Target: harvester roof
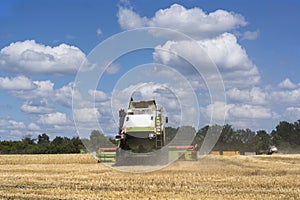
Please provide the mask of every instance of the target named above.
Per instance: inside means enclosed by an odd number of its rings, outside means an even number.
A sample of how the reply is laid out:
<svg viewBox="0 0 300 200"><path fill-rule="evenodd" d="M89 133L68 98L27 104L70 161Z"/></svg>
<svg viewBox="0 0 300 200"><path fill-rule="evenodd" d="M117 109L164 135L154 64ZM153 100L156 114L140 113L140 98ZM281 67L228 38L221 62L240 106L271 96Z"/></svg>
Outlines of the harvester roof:
<svg viewBox="0 0 300 200"><path fill-rule="evenodd" d="M151 108L152 110L156 110L156 105L155 100L151 100L149 101L130 101L129 108L130 109L136 109L147 108Z"/></svg>

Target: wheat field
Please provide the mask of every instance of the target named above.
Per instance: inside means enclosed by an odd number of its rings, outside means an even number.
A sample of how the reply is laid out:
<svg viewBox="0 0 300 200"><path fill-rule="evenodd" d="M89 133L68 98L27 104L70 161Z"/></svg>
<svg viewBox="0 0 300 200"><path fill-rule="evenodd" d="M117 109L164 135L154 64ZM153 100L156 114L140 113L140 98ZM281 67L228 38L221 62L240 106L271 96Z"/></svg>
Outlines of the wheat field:
<svg viewBox="0 0 300 200"><path fill-rule="evenodd" d="M249 157L241 156L208 156L198 161L184 161L176 162L163 169L149 173L125 173L114 170L104 165L99 163L89 155L76 155L0 155L0 199L26 199L30 200L39 199L76 199L180 199L262 199L266 200L270 199L300 199L300 155L288 155L254 156Z"/></svg>

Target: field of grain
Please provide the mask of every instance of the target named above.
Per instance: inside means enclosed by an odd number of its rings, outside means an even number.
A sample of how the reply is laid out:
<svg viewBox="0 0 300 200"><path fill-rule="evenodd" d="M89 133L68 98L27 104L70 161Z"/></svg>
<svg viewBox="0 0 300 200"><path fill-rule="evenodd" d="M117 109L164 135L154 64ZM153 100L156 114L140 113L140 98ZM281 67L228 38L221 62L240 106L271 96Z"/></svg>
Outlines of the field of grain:
<svg viewBox="0 0 300 200"><path fill-rule="evenodd" d="M300 199L300 155L283 155L261 156L243 157L245 156L209 156L199 161L186 161L176 162L169 166L161 170L149 173L135 174L119 172L96 162L90 155L0 155L0 199L26 199L30 200L39 199L81 199L194 199L262 199L266 200L270 199Z"/></svg>

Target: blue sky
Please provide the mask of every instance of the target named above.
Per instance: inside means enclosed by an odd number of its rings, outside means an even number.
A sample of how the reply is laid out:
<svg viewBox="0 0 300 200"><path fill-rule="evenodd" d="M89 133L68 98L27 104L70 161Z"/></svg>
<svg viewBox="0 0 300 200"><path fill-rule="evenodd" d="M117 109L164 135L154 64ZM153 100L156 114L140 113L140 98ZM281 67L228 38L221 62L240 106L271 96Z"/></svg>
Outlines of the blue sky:
<svg viewBox="0 0 300 200"><path fill-rule="evenodd" d="M51 136L60 135L71 137L77 134L72 113L72 97L71 93L77 71L81 63L97 45L115 34L136 28L153 26L174 29L191 37L205 49L208 55L218 68L224 80L227 102L206 102L209 99L201 78L185 73L188 67L171 54L165 55L158 49L147 50L132 52L117 59L105 73L93 94L97 97L96 108L80 107L80 113L87 121L96 115L102 126L109 125L110 128L102 128L107 134L113 134L116 127L109 107L112 101L112 91L118 80L137 65L154 62L169 66L183 73L194 89L200 103L201 120L200 125L209 123L211 108L218 113L226 113L225 123L233 124L235 128L250 128L254 130L263 129L271 131L281 119L293 122L300 119L300 79L298 75L300 59L300 28L298 24L300 3L296 0L283 1L275 0L260 1L256 0L246 1L233 0L225 1L208 0L170 1L152 1L148 0L138 1L79 1L75 0L51 1L12 1L1 1L0 8L0 139L20 139L26 135L34 136L45 132ZM141 81L137 90L138 96L142 98L156 97L174 119L172 126L176 124L180 117L175 105L171 106L173 96L169 99L162 95L170 82L162 83L152 76L153 81L145 86ZM160 44L162 48L170 52L184 55L193 48L187 43L173 40L172 44L167 42ZM167 67L160 71L171 74ZM128 88L123 87L119 93L125 93ZM88 129L95 128L91 123ZM198 59L187 54L192 59ZM95 115L89 116L90 111ZM160 78L166 79L167 75Z"/></svg>

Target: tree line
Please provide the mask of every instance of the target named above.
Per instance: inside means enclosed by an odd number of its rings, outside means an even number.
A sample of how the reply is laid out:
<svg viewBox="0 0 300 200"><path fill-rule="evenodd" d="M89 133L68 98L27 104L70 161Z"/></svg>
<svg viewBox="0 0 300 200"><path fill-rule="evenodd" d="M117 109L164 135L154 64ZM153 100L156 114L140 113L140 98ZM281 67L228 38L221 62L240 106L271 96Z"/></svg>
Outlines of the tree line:
<svg viewBox="0 0 300 200"><path fill-rule="evenodd" d="M25 137L19 141L0 141L0 154L61 154L78 153L90 151L96 151L100 147L113 147L115 142L113 139L107 137L102 133L98 130L93 130L91 133L89 138L85 138L81 139L78 137L74 137L72 138L57 136L51 141L49 136L45 133L37 136L37 138Z"/></svg>
<svg viewBox="0 0 300 200"><path fill-rule="evenodd" d="M217 141L212 151L229 151L252 152L261 153L267 150L270 146L274 145L278 148L280 153L300 153L300 120L293 123L290 123L286 121L282 121L277 125L275 129L268 133L265 130L253 131L250 129L234 129L231 125L219 126L218 130L222 130L220 136ZM191 127L184 127L178 128L166 127L166 137L167 143L171 141L178 131L181 129L186 132L197 133L192 143L193 144L197 144L198 149L201 146L208 131L210 127L206 126L197 131Z"/></svg>
<svg viewBox="0 0 300 200"><path fill-rule="evenodd" d="M264 130L254 131L250 129L234 129L231 125L219 126L220 130L222 129L220 136L213 149L215 151L223 151L258 152L263 151L268 149L270 145L274 145L283 153L300 153L300 120L293 123L282 121L277 125L275 129L268 133ZM100 147L113 147L115 142L113 138L106 137L104 134L97 130L93 130L91 133L89 138L81 139L77 137L70 138L57 136L51 141L48 135L44 133L35 138L26 137L19 141L0 141L0 154L49 154L72 153L78 153L88 151L95 151ZM209 126L205 126L197 131L192 127L179 127L181 128L166 127L166 139L167 143L171 141L178 131L183 131L185 134L192 133L194 137L192 144L196 144L200 148L209 129Z"/></svg>
<svg viewBox="0 0 300 200"><path fill-rule="evenodd" d="M59 136L55 137L51 142L49 136L45 133L44 133L40 135L39 134L37 138L25 137L20 141L0 141L0 154L51 154L74 153L79 153L81 149L85 149L85 148L82 142L79 137L67 138L69 137L61 137Z"/></svg>
<svg viewBox="0 0 300 200"><path fill-rule="evenodd" d="M281 153L300 153L300 120L293 123L290 123L286 121L282 121L277 125L275 129L268 133L264 130L260 130L255 132L249 129L239 129L235 130L229 125L224 126L218 141L214 147L214 150L233 150L243 152L250 151L254 152L259 153L268 149L271 145L275 145ZM209 127L204 127L197 132L196 137L201 144L208 128Z"/></svg>

